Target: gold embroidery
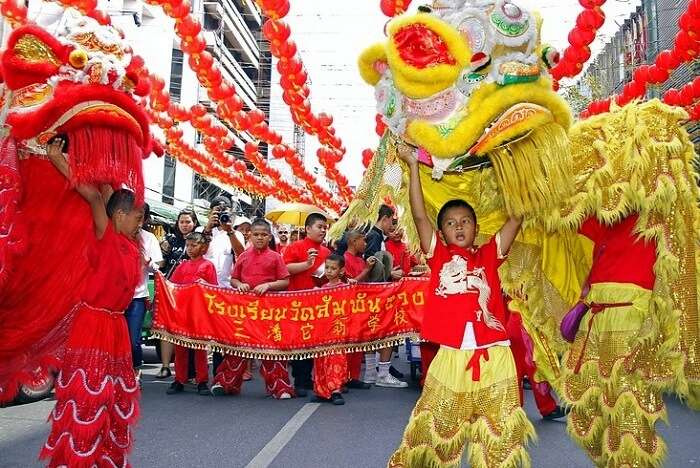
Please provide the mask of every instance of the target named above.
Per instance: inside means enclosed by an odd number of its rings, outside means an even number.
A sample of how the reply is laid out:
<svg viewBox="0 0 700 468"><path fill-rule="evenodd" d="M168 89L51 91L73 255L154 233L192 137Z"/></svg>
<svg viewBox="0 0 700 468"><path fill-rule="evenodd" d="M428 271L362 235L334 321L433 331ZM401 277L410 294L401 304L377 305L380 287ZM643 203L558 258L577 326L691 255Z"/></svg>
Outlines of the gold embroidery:
<svg viewBox="0 0 700 468"><path fill-rule="evenodd" d="M70 38L79 44L89 51L100 52L113 55L121 60L124 56L124 52L122 48L119 44L108 44L102 41L92 32L85 32L81 33L77 33Z"/></svg>
<svg viewBox="0 0 700 468"><path fill-rule="evenodd" d="M17 56L30 63L36 63L47 62L57 66L61 66L61 63L57 58L52 49L35 35L27 34L19 38L14 47L14 51Z"/></svg>

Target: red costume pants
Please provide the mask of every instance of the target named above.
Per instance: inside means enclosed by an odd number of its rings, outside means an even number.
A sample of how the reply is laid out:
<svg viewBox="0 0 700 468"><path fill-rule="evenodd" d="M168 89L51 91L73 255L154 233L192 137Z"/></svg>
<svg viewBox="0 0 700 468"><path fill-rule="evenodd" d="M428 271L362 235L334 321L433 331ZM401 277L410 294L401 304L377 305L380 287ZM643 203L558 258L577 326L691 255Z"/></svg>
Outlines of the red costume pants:
<svg viewBox="0 0 700 468"><path fill-rule="evenodd" d="M332 393L340 392L342 388L349 379L348 364L348 358L343 354L333 354L326 356L318 357L314 359L314 391L318 397L329 399Z"/></svg>
<svg viewBox="0 0 700 468"><path fill-rule="evenodd" d="M364 356L364 352L355 352L353 353L349 353L345 355L347 360L347 365L349 373L350 379L355 380L361 380L361 374L362 364Z"/></svg>
<svg viewBox="0 0 700 468"><path fill-rule="evenodd" d="M529 335L523 326L520 314L511 311L510 317L507 323L507 330L511 345L511 349L514 357L519 385L521 406L523 403L523 389L522 385L523 377L527 376L532 388L534 398L538 409L541 415L545 416L551 413L556 409L557 403L551 394L551 386L546 382L536 382L535 377L536 365L532 358L532 341Z"/></svg>
<svg viewBox="0 0 700 468"><path fill-rule="evenodd" d="M175 380L183 385L188 381L189 365L189 355L188 357L189 348L179 346L175 346ZM194 350L194 357L196 376L196 382L199 384L208 382L208 367L206 350Z"/></svg>
<svg viewBox="0 0 700 468"><path fill-rule="evenodd" d="M223 361L219 366L213 383L221 385L226 393L231 394L236 394L240 393L243 381L243 376L248 367L248 359L232 355L226 355ZM261 360L260 373L266 383L266 392L276 398L280 398L285 392L294 397L294 390L291 384L287 368L286 362L282 361L266 360Z"/></svg>

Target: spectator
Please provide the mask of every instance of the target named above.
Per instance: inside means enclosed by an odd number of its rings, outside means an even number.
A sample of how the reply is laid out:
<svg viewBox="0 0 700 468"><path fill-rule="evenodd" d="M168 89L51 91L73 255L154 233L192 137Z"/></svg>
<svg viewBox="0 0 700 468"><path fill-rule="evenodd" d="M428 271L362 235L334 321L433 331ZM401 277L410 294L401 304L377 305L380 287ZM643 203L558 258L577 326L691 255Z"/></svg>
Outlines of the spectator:
<svg viewBox="0 0 700 468"><path fill-rule="evenodd" d="M244 216L238 216L233 224L233 228L242 235L237 236L239 240L245 248L249 247L250 243L251 233L251 220Z"/></svg>
<svg viewBox="0 0 700 468"><path fill-rule="evenodd" d="M383 203L378 210L377 221L368 233L366 239L365 259L372 257L380 258L386 256L386 243L387 237L396 227L394 220L395 212L393 208ZM404 376L391 365L391 358L393 351L393 347L386 347L378 351L379 357L376 378L374 374L375 369L373 363L376 358L376 353L368 353L365 355L366 367L366 372L365 381L370 382L376 379L376 385L381 386L401 388L407 387L407 383L398 379ZM397 279L402 276L397 268L394 270L390 270L391 278Z"/></svg>
<svg viewBox="0 0 700 468"><path fill-rule="evenodd" d="M336 405L344 405L345 402L342 396L343 386L349 382L348 361L345 354L339 352L315 358L313 371L314 375L314 386L315 400L320 401L328 401ZM336 254L332 254L325 260L325 276L326 282L323 288L333 288L343 285L344 268L345 262L343 257Z"/></svg>
<svg viewBox="0 0 700 468"><path fill-rule="evenodd" d="M218 285L224 287L230 287L230 278L235 256L241 254L245 248L245 239L241 239L242 234L233 229L233 220L231 210L232 205L230 199L224 196L217 196L211 202L208 222L202 231L205 235L211 235L211 241L205 258L213 263L217 272ZM214 375L224 356L220 353L215 352L212 355L212 370Z"/></svg>
<svg viewBox="0 0 700 468"><path fill-rule="evenodd" d="M290 233L290 237L289 241L290 245L299 240L299 230L297 229L292 229Z"/></svg>
<svg viewBox="0 0 700 468"><path fill-rule="evenodd" d="M293 243L286 249L283 257L290 274L290 281L288 290L293 291L297 290L312 289L321 283L321 278L324 274L325 259L330 255L330 250L322 245L326 235L327 227L327 219L322 214L312 213L306 218L305 227L306 238ZM312 383L311 376L313 364L313 359L291 361L296 394L301 397L306 396L308 390L312 389Z"/></svg>
<svg viewBox="0 0 700 468"><path fill-rule="evenodd" d="M401 228L396 228L390 233L388 238L385 243L386 249L392 256L394 269L398 269L403 276L409 275L411 272L414 266L419 265L414 255L411 254L403 240L404 234L404 230Z"/></svg>
<svg viewBox="0 0 700 468"><path fill-rule="evenodd" d="M141 247L141 253L143 257L143 275L140 283L136 289L132 300L125 313L131 345L132 363L139 381L141 377L139 369L143 362L142 358L141 337L146 308L146 302L149 298L148 283L149 274L154 272L162 267L164 263L157 237L145 229L150 222L150 206L146 203L144 207L143 221L138 240Z"/></svg>
<svg viewBox="0 0 700 468"><path fill-rule="evenodd" d="M232 274L231 285L243 292L252 292L258 295L263 295L269 291L280 291L286 289L289 283L289 272L280 254L270 249L269 244L271 233L271 226L263 219L257 219L252 224L251 238L252 246L243 252L238 258ZM242 385L249 360L238 356L227 355L219 367L211 390L214 395L239 394ZM293 397L293 392L286 365L283 361L267 360L262 360L259 371L265 380L267 392L277 399L287 399Z"/></svg>
<svg viewBox="0 0 700 468"><path fill-rule="evenodd" d="M163 252L165 265L163 269L166 277L169 279L175 269L183 260L187 259L185 237L192 232L199 228L199 222L196 213L190 209L184 209L178 215L173 234L168 235L161 244L161 248ZM174 349L174 345L167 341L161 340L160 345L162 366L155 378L162 379L170 377L172 374L170 367Z"/></svg>
<svg viewBox="0 0 700 468"><path fill-rule="evenodd" d="M277 244L277 251L281 254L283 254L284 250L291 243L290 238L290 227L287 225L280 225L277 229L277 234L279 242Z"/></svg>
<svg viewBox="0 0 700 468"><path fill-rule="evenodd" d="M180 263L173 273L171 280L177 284L192 284L200 280L212 284L217 284L217 273L213 263L207 260L203 256L208 250L210 246L208 237L202 233L192 232L186 238L186 251L189 259ZM175 380L168 389L166 394L175 394L183 391L188 378L189 361L188 356L188 349L182 346L175 346L176 372ZM206 350L194 350L195 360L197 391L200 395L209 395L208 383L208 367Z"/></svg>

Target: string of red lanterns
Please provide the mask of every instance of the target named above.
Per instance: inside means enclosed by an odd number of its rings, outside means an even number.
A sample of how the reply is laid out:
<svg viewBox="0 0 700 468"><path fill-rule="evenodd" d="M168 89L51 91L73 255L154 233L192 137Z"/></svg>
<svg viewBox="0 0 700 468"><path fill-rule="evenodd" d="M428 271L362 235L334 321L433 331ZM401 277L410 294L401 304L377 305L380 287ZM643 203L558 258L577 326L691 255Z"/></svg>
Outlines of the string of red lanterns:
<svg viewBox="0 0 700 468"><path fill-rule="evenodd" d="M146 0L149 4L161 6L165 12L175 20L175 31L181 41L181 49L189 55L188 64L196 74L199 81L207 90L209 98L217 104L217 114L240 132L248 132L257 139L273 145L273 155L282 155L288 163L296 177L304 182L314 198L318 203L335 211L340 211L342 206L334 200L333 195L316 184L314 177L303 168L303 162L299 156L289 145L283 144L281 135L270 129L265 120L265 114L257 108L247 112L243 111L243 102L237 95L233 85L225 81L211 54L205 50L206 41L201 31L201 24L189 14L189 8L183 9L180 5L189 4L188 0ZM258 170L267 171L267 169L258 167ZM265 160L261 158L260 163L264 164Z"/></svg>
<svg viewBox="0 0 700 468"><path fill-rule="evenodd" d="M554 80L554 88L558 90L558 81L565 77L571 78L577 76L583 69L583 65L590 59L591 55L590 44L595 40L597 32L605 22L605 15L601 7L607 0L579 0L580 5L585 9L577 16L575 27L568 33L568 41L570 45L566 48L560 60L550 71L550 73Z"/></svg>
<svg viewBox="0 0 700 468"><path fill-rule="evenodd" d="M666 104L684 107L688 112L691 120L700 120L700 93L700 76L686 84L679 90L671 87L663 96L663 100Z"/></svg>
<svg viewBox="0 0 700 468"><path fill-rule="evenodd" d="M288 0L255 0L267 18L262 28L263 35L270 43L271 54L278 59L276 67L280 75L280 85L283 90L282 99L289 108L294 123L302 127L307 134L317 137L322 146L317 152L320 164L324 167L327 178L336 184L341 195L346 202L350 200L352 192L345 177L337 171L336 166L342 159L346 151L342 144L342 140L336 135L332 116L325 113L314 114L309 101L310 91L307 84L308 76L294 41L290 39L291 31L289 25L280 20L288 14L290 7Z"/></svg>
<svg viewBox="0 0 700 468"><path fill-rule="evenodd" d="M634 70L632 81L625 84L620 94L603 100L592 101L579 117L583 118L609 111L612 99L621 106L644 96L649 85L659 85L668 80L672 71L684 63L694 60L700 52L700 7L700 0L690 0L685 12L678 18L679 30L674 39L674 44L672 48L659 52L653 65L641 65ZM670 99L675 97L673 92Z"/></svg>

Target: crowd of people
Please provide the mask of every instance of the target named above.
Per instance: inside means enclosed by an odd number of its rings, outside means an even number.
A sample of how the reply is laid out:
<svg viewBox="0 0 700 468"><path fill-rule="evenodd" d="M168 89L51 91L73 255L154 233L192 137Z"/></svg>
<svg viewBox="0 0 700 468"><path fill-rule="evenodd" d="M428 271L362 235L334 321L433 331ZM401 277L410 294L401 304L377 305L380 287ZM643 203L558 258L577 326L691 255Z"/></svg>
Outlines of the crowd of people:
<svg viewBox="0 0 700 468"><path fill-rule="evenodd" d="M172 283L189 284L199 281L261 295L274 291L326 288L354 282L381 282L398 280L405 275L425 273L404 242L393 208L384 204L379 211L377 221L370 229L356 226L349 230L336 243L327 240L328 219L320 213L309 214L302 228L285 225L273 225L263 218L250 219L233 213L231 201L223 195L212 199L207 224L201 226L194 210L186 209L179 213L172 233L165 236L159 246L153 235L145 230L149 221L147 206L140 240L145 264L144 277L159 268ZM390 364L395 348L388 347L375 353L336 354L320 358L290 361L291 379L284 361L261 360L259 369L270 395L278 399L306 396L312 390L314 399L340 405L344 404L342 393L348 389L368 389L373 385L397 388L407 387L403 374ZM212 353L211 380L206 351L192 350L162 340L160 347L162 366L156 377L163 379L172 376L171 363L175 354L175 379L167 390L168 394L181 393L188 382L196 383L198 394L219 396L239 394L244 381L252 379L253 362L236 356ZM137 289L127 313L137 379L142 361L140 345L141 328L147 301L142 291L146 287L144 282Z"/></svg>

